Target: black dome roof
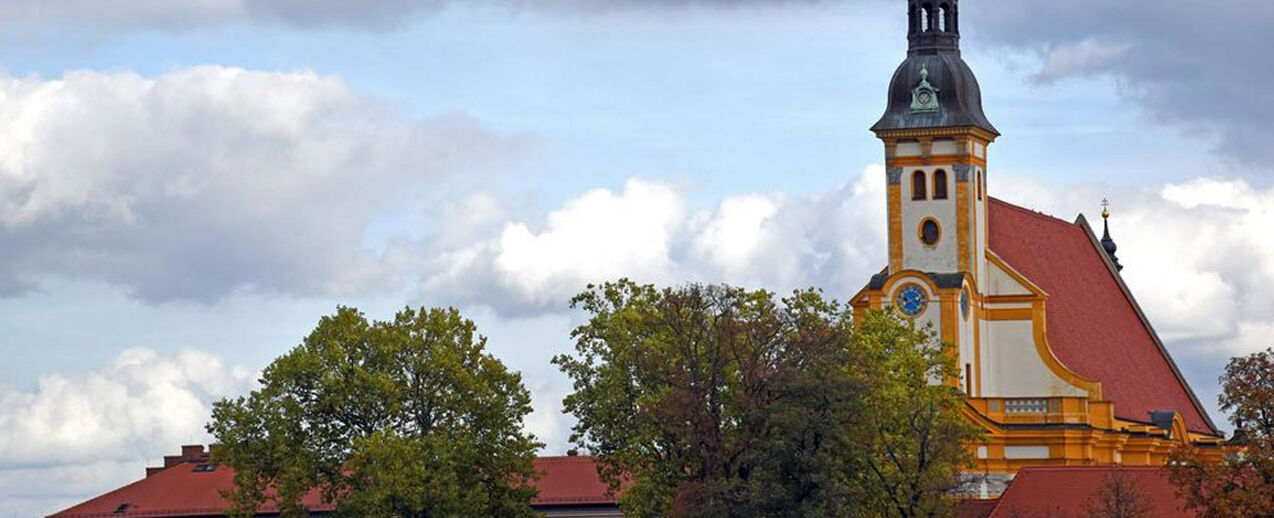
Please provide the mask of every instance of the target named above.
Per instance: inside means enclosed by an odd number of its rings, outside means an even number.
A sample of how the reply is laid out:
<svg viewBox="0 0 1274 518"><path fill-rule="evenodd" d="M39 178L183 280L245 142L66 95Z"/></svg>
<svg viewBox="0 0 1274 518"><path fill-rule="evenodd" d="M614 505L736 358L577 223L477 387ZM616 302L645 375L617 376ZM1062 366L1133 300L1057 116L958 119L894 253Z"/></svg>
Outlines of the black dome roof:
<svg viewBox="0 0 1274 518"><path fill-rule="evenodd" d="M973 72L960 56L958 0L908 0L909 32L909 54L893 75L888 94L888 105L882 118L872 127L872 131L969 126L975 126L999 136L999 133L986 117L982 108L980 88ZM924 79L937 99L937 108L917 109L914 96Z"/></svg>

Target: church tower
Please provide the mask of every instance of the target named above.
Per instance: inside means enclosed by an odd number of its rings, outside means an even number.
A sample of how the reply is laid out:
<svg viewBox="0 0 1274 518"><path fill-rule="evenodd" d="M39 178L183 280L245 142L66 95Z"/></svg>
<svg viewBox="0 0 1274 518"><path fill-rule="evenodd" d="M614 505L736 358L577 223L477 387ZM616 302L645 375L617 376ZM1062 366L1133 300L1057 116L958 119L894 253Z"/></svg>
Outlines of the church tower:
<svg viewBox="0 0 1274 518"><path fill-rule="evenodd" d="M887 170L888 263L851 301L857 312L885 309L920 326L930 326L960 371L946 381L966 394L966 414L987 431L985 444L970 445L978 462L978 474L1001 485L1026 465L1163 464L1172 448L1183 441L1218 448L1221 436L1196 398L1121 277L1113 239L1099 240L1082 215L1073 221L1062 220L992 198L987 190L989 146L1001 135L984 114L978 79L960 55L960 0L907 0L908 53L890 81L885 114L870 128L884 145ZM982 492L997 493L983 482Z"/></svg>
<svg viewBox="0 0 1274 518"><path fill-rule="evenodd" d="M975 325L968 317L971 305L985 289L987 234L987 207L986 184L988 147L999 134L983 112L979 82L960 54L959 0L908 0L908 55L894 74L890 84L885 114L871 129L884 144L887 170L889 276L896 278L905 273L926 274L930 282L900 283L889 298L906 315L934 325L943 334L943 339L958 344L962 372L960 384L972 394L977 393L977 365L973 346ZM947 301L928 312L927 300ZM942 306L958 306L958 312Z"/></svg>

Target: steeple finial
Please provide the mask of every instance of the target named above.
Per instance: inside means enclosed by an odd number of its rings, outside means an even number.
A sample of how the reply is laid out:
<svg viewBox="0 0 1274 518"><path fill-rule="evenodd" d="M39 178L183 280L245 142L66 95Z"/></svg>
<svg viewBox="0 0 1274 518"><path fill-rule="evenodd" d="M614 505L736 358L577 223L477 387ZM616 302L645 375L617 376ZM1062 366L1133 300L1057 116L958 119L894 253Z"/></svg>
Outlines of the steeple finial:
<svg viewBox="0 0 1274 518"><path fill-rule="evenodd" d="M1109 200L1103 197L1102 205L1103 209L1102 212L1104 231L1103 237L1101 243L1103 249L1115 266L1118 271L1122 271L1123 267L1119 262L1116 256L1117 246L1110 235L1109 228L1109 219L1110 215L1109 206Z"/></svg>

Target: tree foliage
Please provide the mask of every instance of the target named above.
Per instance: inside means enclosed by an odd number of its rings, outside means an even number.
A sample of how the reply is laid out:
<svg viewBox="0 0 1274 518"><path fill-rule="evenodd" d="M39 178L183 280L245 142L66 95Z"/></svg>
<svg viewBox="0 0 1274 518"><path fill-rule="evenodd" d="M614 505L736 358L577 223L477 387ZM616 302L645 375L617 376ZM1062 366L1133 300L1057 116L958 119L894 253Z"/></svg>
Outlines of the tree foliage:
<svg viewBox="0 0 1274 518"><path fill-rule="evenodd" d="M260 504L273 499L286 517L305 515L301 500L307 492L317 491L343 515L435 517L484 516L535 516L531 509L534 452L540 444L522 430L522 418L531 411L529 394L519 376L485 351L486 340L455 309L403 310L390 321L370 322L356 309L342 307L333 315L324 317L303 343L265 368L260 387L248 396L216 402L208 430L217 440L213 461L235 468L235 488L227 494L234 515L254 516Z"/></svg>
<svg viewBox="0 0 1274 518"><path fill-rule="evenodd" d="M958 467L968 456L961 442L977 435L959 412L963 401L951 386L929 383L954 374L954 365L930 333L876 312L856 324L847 309L813 291L799 291L781 301L768 292L698 285L661 289L624 280L591 288L572 300L592 318L572 332L577 351L553 360L574 382L574 392L565 399L565 408L579 419L571 439L597 457L604 477L617 489L626 482L620 503L628 516L935 516L946 507L945 491L957 485Z"/></svg>
<svg viewBox="0 0 1274 518"><path fill-rule="evenodd" d="M1171 477L1189 508L1206 518L1274 517L1274 348L1263 351L1231 359L1220 381L1223 390L1218 399L1222 410L1228 413L1242 448L1228 450L1220 462L1211 461L1193 446L1185 446L1178 450L1169 465Z"/></svg>

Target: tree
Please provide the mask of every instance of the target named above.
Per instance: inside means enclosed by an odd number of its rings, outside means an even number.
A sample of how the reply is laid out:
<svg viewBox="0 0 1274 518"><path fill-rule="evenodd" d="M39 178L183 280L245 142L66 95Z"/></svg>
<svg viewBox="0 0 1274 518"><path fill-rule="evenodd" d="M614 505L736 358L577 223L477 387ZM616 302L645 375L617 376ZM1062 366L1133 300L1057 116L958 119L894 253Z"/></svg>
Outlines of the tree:
<svg viewBox="0 0 1274 518"><path fill-rule="evenodd" d="M1219 462L1211 460L1193 445L1180 447L1169 464L1170 477L1189 508L1208 518L1253 517L1274 517L1274 348L1244 356L1231 359L1220 381L1223 391L1218 398L1221 409L1229 414L1239 447L1228 449Z"/></svg>
<svg viewBox="0 0 1274 518"><path fill-rule="evenodd" d="M953 502L949 495L960 485L960 470L972 462L968 446L983 439L983 431L964 416L964 395L946 381L958 378L958 370L948 348L935 343L932 331L901 322L889 313L870 312L857 324L851 343L867 359L856 367L869 384L865 408L855 433L855 440L863 451L859 456L866 469L858 470L856 483L867 489L870 508L886 510L882 515L902 518L946 516Z"/></svg>
<svg viewBox="0 0 1274 518"><path fill-rule="evenodd" d="M476 326L453 309L403 310L391 321L370 322L356 309L342 307L333 315L324 317L302 343L264 369L260 388L247 396L216 402L208 429L218 443L212 460L235 469L235 488L227 493L234 515L252 516L267 499L275 500L285 516L304 516L301 497L316 489L344 515L423 517L470 516L535 516L528 503L535 494L533 459L539 444L521 429L522 418L531 411L529 394L519 376L485 351L486 338L476 335Z"/></svg>
<svg viewBox="0 0 1274 518"><path fill-rule="evenodd" d="M927 333L885 314L873 313L856 325L847 309L809 289L780 300L768 292L699 285L661 289L624 280L592 287L571 301L592 317L572 332L577 351L553 360L574 382L575 391L564 400L566 410L579 418L571 440L598 457L601 472L615 489L628 480L620 505L629 516L893 516L895 507L880 505L894 499L907 501L902 510L941 509L944 495L918 495L956 486L957 465L967 454L957 441L953 447L938 442L963 438L968 425L953 402L960 398L953 388L928 383L953 373L955 367ZM920 409L899 408L915 402ZM864 475L874 465L876 476Z"/></svg>
<svg viewBox="0 0 1274 518"><path fill-rule="evenodd" d="M1153 510L1153 506L1151 502L1144 494L1139 484L1116 467L1114 471L1108 475L1093 497L1089 507L1089 518L1148 518Z"/></svg>

